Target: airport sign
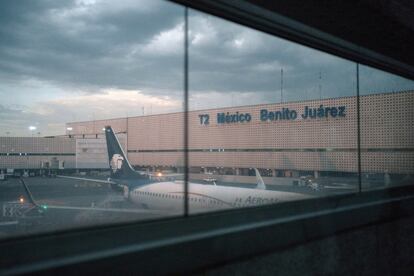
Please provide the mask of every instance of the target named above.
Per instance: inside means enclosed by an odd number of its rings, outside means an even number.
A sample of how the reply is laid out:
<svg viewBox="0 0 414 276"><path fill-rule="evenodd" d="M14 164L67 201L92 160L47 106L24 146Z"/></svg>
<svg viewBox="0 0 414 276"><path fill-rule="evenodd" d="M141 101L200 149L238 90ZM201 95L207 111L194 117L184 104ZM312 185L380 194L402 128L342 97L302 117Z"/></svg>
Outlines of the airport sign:
<svg viewBox="0 0 414 276"><path fill-rule="evenodd" d="M321 105L316 107L305 106L302 112L300 113L296 110L287 108L283 108L278 110L274 110L262 109L260 111L258 120L262 122L272 121L295 120L301 119L306 120L318 119L325 118L329 118L346 117L346 106L327 106ZM245 123L249 123L254 119L251 113L245 112L241 112L238 111L234 112L221 112L216 114L216 124L219 125L230 124ZM200 125L210 125L210 114L204 114L198 114Z"/></svg>

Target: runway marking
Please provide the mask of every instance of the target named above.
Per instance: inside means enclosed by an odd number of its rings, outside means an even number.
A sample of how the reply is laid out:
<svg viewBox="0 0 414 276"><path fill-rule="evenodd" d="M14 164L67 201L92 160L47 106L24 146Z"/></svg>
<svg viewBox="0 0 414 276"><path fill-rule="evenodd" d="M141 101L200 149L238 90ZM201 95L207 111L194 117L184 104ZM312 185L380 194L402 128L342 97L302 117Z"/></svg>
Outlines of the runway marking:
<svg viewBox="0 0 414 276"><path fill-rule="evenodd" d="M4 226L17 225L18 223L18 221L8 221L6 222L0 222L0 226Z"/></svg>

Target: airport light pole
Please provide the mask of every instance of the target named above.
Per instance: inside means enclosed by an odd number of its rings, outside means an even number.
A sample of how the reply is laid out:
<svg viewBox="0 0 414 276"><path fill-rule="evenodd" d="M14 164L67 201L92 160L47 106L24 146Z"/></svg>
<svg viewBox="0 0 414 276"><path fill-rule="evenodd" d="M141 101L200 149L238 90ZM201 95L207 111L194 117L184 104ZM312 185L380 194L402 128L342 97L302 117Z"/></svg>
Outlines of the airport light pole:
<svg viewBox="0 0 414 276"><path fill-rule="evenodd" d="M283 103L283 68L281 68L281 82L280 91L281 93L280 98L280 102Z"/></svg>
<svg viewBox="0 0 414 276"><path fill-rule="evenodd" d="M70 139L71 137L71 131L74 129L71 127L67 127L66 130L68 131L69 137Z"/></svg>
<svg viewBox="0 0 414 276"><path fill-rule="evenodd" d="M33 136L34 131L38 128L35 126L29 126L29 129L31 133L32 138Z"/></svg>

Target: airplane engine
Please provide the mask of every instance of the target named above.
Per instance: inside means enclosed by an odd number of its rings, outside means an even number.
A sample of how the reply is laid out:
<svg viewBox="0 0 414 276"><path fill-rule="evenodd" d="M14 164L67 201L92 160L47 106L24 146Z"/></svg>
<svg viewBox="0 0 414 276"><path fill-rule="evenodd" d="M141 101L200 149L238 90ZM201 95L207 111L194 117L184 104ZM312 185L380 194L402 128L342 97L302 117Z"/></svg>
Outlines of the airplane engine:
<svg viewBox="0 0 414 276"><path fill-rule="evenodd" d="M117 192L122 192L124 191L123 186L120 185L112 182L110 177L109 179L108 177L108 181L110 184L111 189Z"/></svg>

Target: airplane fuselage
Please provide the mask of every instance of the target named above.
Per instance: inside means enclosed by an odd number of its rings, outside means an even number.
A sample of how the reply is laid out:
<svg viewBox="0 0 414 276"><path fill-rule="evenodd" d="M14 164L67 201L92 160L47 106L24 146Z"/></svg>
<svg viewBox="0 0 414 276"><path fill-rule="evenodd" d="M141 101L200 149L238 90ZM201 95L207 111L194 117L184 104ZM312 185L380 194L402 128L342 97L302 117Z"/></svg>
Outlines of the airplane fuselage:
<svg viewBox="0 0 414 276"><path fill-rule="evenodd" d="M256 189L189 183L187 195L184 191L184 183L168 181L156 182L157 173L154 180L153 175L142 174L135 170L129 162L127 156L113 130L110 126L105 126L105 135L107 143L108 157L111 170L111 178L109 182L115 187L124 188L124 196L134 203L146 209L159 210L164 210L168 212L181 212L184 208L184 198L188 196L188 205L191 212L198 211L252 206L277 203L284 201L306 198L307 196L295 193L272 191L266 190L266 187L258 169L255 168L257 183Z"/></svg>
<svg viewBox="0 0 414 276"><path fill-rule="evenodd" d="M188 196L189 208L191 212L197 211L232 208L239 207L245 207L277 203L286 201L302 199L309 196L296 193L274 191L214 185L208 185L193 183L189 183ZM134 203L144 208L157 210L178 211L183 210L184 195L184 184L173 182L158 182L134 188L130 190L126 189L124 192L124 196Z"/></svg>

